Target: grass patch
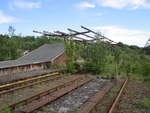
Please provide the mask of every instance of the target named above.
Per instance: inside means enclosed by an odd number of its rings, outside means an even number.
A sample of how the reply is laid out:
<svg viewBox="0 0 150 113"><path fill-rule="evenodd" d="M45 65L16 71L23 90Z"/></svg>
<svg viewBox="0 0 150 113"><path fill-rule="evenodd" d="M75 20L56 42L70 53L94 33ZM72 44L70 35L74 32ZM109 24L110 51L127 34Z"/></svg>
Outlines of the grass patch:
<svg viewBox="0 0 150 113"><path fill-rule="evenodd" d="M142 104L141 102L142 107L149 109L150 109L150 98L144 98Z"/></svg>
<svg viewBox="0 0 150 113"><path fill-rule="evenodd" d="M11 113L10 109L8 107L4 107L0 113Z"/></svg>
<svg viewBox="0 0 150 113"><path fill-rule="evenodd" d="M115 87L111 89L111 92L114 93L119 91L121 89L117 87Z"/></svg>
<svg viewBox="0 0 150 113"><path fill-rule="evenodd" d="M137 104L137 107L146 109L150 110L150 98L144 98L143 101ZM145 113L150 113L150 111L149 111Z"/></svg>

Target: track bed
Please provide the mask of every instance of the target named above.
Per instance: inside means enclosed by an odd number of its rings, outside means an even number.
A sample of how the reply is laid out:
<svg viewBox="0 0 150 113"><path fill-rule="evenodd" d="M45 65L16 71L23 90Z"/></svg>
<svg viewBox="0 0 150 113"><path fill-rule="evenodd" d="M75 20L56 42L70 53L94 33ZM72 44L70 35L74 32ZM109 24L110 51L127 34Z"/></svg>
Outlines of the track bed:
<svg viewBox="0 0 150 113"><path fill-rule="evenodd" d="M149 88L150 82L145 82L134 80L128 80L128 81L124 90L119 100L114 109L112 113L150 113L150 86ZM125 80L120 80L116 81L112 88L103 98L92 110L90 113L109 113L111 107L113 103L117 96L118 92L119 92L124 81ZM144 100L148 100L146 101L144 103Z"/></svg>
<svg viewBox="0 0 150 113"><path fill-rule="evenodd" d="M54 102L50 104L45 106L39 110L34 112L35 113L76 113L80 106L83 104L91 97L100 90L108 83L111 81L100 79L95 79L91 81L90 82L85 84L81 87L62 97Z"/></svg>
<svg viewBox="0 0 150 113"><path fill-rule="evenodd" d="M127 85L126 88L126 89L123 95L121 96L120 101L116 110L115 113L150 113L150 82L145 82L134 80L130 80Z"/></svg>
<svg viewBox="0 0 150 113"><path fill-rule="evenodd" d="M12 113L81 113L82 109L86 111L82 113L84 113L89 113L95 106L98 102L100 98L101 100L105 94L112 86L113 85L111 81L99 78L97 78L88 74L78 74L74 75L62 75L57 75L59 76L53 75L57 78L47 82L43 82L39 84L34 85L31 87L24 88L19 90L15 90L12 92L0 95L0 106L8 106L10 108L11 112ZM12 89L14 88L10 89L8 90L14 90ZM1 111L3 107L0 109Z"/></svg>

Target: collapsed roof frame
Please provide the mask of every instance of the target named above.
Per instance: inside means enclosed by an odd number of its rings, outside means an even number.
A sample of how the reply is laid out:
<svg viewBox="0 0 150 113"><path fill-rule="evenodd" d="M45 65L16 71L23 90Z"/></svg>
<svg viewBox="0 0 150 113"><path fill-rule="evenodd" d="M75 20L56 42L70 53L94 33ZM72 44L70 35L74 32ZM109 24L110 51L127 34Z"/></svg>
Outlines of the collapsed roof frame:
<svg viewBox="0 0 150 113"><path fill-rule="evenodd" d="M94 41L98 39L94 37L87 34L88 33L92 33L96 35L100 36L100 39L105 42L107 42L111 44L118 44L116 42L102 35L101 34L94 31L86 27L82 26L80 27L85 30L84 32L80 32L69 28L67 30L72 33L69 33L71 34L59 31L50 32L46 31L41 32L37 31L34 30L33 32L42 34L46 36L47 36L62 37L63 37L63 38L68 40L70 38L68 37L73 37L79 39L81 41L85 42L90 41ZM78 35L82 35L87 37L90 38L92 39L90 40L88 40L78 36Z"/></svg>
<svg viewBox="0 0 150 113"><path fill-rule="evenodd" d="M149 38L144 47L145 48L150 46L150 38Z"/></svg>

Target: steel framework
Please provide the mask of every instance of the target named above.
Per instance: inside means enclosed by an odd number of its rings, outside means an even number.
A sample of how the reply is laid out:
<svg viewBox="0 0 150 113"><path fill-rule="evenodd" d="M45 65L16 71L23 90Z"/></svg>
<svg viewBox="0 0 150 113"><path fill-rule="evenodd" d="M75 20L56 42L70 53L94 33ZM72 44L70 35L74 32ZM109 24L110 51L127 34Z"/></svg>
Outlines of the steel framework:
<svg viewBox="0 0 150 113"><path fill-rule="evenodd" d="M150 46L150 38L149 38L145 45L145 48Z"/></svg>

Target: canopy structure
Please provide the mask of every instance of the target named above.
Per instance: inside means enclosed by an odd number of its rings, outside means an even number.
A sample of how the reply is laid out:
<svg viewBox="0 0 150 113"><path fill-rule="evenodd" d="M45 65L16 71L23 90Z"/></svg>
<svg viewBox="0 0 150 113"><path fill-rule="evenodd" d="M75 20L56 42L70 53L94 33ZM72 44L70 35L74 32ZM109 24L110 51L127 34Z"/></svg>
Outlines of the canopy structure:
<svg viewBox="0 0 150 113"><path fill-rule="evenodd" d="M150 45L150 38L149 38L145 45L145 47L149 47Z"/></svg>
<svg viewBox="0 0 150 113"><path fill-rule="evenodd" d="M100 40L104 42L106 42L112 44L116 44L118 43L106 37L101 34L94 31L86 27L82 26L80 27L85 31L80 32L69 28L67 30L71 33L67 33L59 31L50 32L48 31L42 31L44 32L36 31L34 30L33 32L42 34L46 36L62 37L65 39L69 40L69 39L78 41L82 42L81 41L83 42L90 43L95 43L97 39L96 37L89 35L89 33L99 36Z"/></svg>

